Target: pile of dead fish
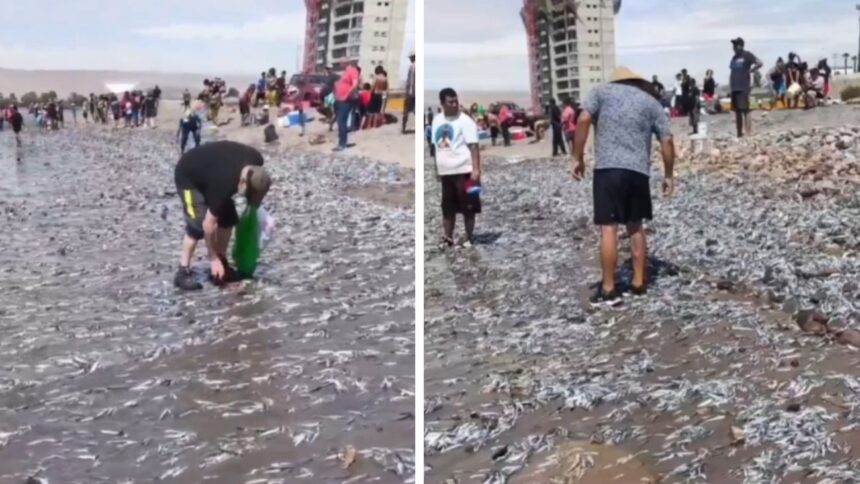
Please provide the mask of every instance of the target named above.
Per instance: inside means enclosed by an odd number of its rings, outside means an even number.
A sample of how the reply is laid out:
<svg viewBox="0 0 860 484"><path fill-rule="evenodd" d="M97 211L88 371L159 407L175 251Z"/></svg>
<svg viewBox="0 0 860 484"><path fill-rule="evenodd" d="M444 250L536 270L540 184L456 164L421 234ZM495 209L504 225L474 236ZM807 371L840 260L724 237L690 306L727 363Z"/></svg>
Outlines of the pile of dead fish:
<svg viewBox="0 0 860 484"><path fill-rule="evenodd" d="M590 223L592 212L591 182L573 182L562 162L541 159L508 166L488 159L484 172L483 214L478 218L477 245L470 249L440 249L439 185L431 172L425 173L425 363L425 440L430 478L455 483L479 476L487 483L516 482L566 439L618 446L670 482L778 482L794 476L812 477L819 482L849 482L860 479L860 468L852 460L851 431L857 428L860 405L858 381L845 370L853 365L850 337L857 328L860 266L854 254L860 240L860 202L855 195L798 197L791 187L778 187L766 173L749 173L741 179L714 170L680 174L674 198L659 197L660 169L654 169L655 220L649 224L649 296L642 300L626 298L622 311L593 311L586 302L591 284L599 280L596 231ZM630 278L628 243L622 235L619 274L622 284Z"/></svg>
<svg viewBox="0 0 860 484"><path fill-rule="evenodd" d="M414 477L413 431L414 373L414 215L411 209L386 207L352 194L355 189L397 188L411 180L412 173L364 160L295 151L263 151L275 182L264 204L278 224L272 241L262 255L257 279L219 290L209 286L195 294L178 294L172 285L183 228L182 211L172 179L178 150L171 133L154 131L65 131L42 135L28 132L18 153L10 137L0 136L0 220L8 229L0 264L4 283L0 311L0 482L24 482L29 477L51 482L145 482L156 480L202 482L216 477L226 482L267 483L353 481L410 482ZM201 280L206 280L204 256L194 263ZM349 459L341 457L347 444L354 449Z"/></svg>
<svg viewBox="0 0 860 484"><path fill-rule="evenodd" d="M714 140L712 149L685 157L684 162L689 161L695 168L718 172L725 176L745 177L751 174L765 176L779 183L801 183L798 193L805 197L812 197L819 193L832 194L853 184L860 184L860 125L828 128L792 129L780 132L767 132L738 140L731 138Z"/></svg>

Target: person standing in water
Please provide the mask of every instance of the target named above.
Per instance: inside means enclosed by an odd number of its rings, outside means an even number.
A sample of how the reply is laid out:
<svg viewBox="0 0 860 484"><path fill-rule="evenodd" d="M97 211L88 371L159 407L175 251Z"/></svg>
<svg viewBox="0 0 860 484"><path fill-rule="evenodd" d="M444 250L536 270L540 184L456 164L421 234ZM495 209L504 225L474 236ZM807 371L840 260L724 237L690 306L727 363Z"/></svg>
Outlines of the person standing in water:
<svg viewBox="0 0 860 484"><path fill-rule="evenodd" d="M17 105L13 105L11 109L11 114L9 119L15 138L17 147L21 147L22 143L20 134L22 130L23 126L23 118L18 109Z"/></svg>
<svg viewBox="0 0 860 484"><path fill-rule="evenodd" d="M232 196L238 194L244 196L252 210L260 206L271 185L271 178L263 166L264 160L260 152L250 146L230 141L217 141L194 149L183 155L175 167L175 183L183 208L185 219L185 234L183 238L179 267L174 279L175 287L184 290L202 290L202 284L196 280L191 270L191 264L198 241L205 240L211 265L210 279L218 285L239 280L236 271L230 267L226 256L233 230L239 219Z"/></svg>

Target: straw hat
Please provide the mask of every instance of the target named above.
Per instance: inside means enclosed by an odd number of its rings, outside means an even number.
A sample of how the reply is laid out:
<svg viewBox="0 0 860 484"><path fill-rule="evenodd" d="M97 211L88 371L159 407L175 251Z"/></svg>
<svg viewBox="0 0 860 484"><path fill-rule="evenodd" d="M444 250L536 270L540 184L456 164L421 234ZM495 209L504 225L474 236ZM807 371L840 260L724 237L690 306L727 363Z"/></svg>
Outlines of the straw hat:
<svg viewBox="0 0 860 484"><path fill-rule="evenodd" d="M642 77L631 70L627 68L622 66L618 66L612 73L610 82L616 82L630 80L644 80Z"/></svg>

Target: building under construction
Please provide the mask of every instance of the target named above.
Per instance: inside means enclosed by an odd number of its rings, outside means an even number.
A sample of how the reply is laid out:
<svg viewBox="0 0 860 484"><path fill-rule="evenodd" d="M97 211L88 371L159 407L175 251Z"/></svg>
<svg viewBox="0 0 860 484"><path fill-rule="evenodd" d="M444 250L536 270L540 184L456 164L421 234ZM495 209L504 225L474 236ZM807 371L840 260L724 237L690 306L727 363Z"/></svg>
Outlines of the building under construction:
<svg viewBox="0 0 860 484"><path fill-rule="evenodd" d="M400 70L406 53L402 52L407 18L407 0L306 0L306 33L304 46L303 65L304 72L316 72L328 65L339 71L349 62L357 62L366 78L378 65L382 65L388 73L389 84L394 88L401 87Z"/></svg>
<svg viewBox="0 0 860 484"><path fill-rule="evenodd" d="M532 109L539 110L553 98L560 102L569 97L574 100L582 100L594 86L605 83L615 66L615 39L614 18L621 6L621 0L524 0L521 15L527 33Z"/></svg>

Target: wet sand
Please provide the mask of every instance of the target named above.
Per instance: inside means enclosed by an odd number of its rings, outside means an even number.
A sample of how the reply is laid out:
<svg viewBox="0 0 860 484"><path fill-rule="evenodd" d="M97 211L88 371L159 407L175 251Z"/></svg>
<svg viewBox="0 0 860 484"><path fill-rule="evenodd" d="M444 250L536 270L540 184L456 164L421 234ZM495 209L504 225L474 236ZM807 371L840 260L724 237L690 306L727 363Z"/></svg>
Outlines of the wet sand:
<svg viewBox="0 0 860 484"><path fill-rule="evenodd" d="M7 228L0 264L3 280L0 314L0 482L23 482L32 475L52 483L141 482L285 483L290 482L405 482L412 478L414 415L414 213L408 205L379 203L365 193L409 188L414 172L362 159L330 156L292 149L262 150L275 182L264 204L278 221L274 239L262 254L257 278L219 290L208 284L202 292L181 295L172 285L183 228L181 208L172 180L178 149L170 130L106 130L80 127L52 133L25 132L25 147L17 151L9 131L0 132L0 216ZM194 266L204 280L205 249L201 248ZM355 460L347 467L338 457L354 447Z"/></svg>
<svg viewBox="0 0 860 484"><path fill-rule="evenodd" d="M427 482L489 483L564 482L854 482L860 479L858 417L857 349L839 343L838 332L858 328L856 279L860 273L856 257L857 186L834 196L798 197L797 182L776 185L761 173L727 178L718 169L694 170L689 159L680 160L676 197L667 200L655 195L655 219L650 225L649 295L643 299L627 297L619 310L594 311L586 299L600 275L596 258L598 235L591 223L591 180L576 184L568 175L568 160L532 157L511 165L511 160L490 155L485 158L483 208L477 227L477 245L472 249L442 250L437 247L441 226L438 187L429 162L425 171L425 451L428 467ZM771 130L853 123L857 114L852 106L826 110L758 115L756 127ZM829 334L819 337L799 330L800 309L818 311L829 320ZM626 237L620 237L619 282L630 280L629 251ZM714 120L718 137L732 131L728 115ZM679 120L673 128L683 142L685 128ZM657 193L661 169L656 167L652 190Z"/></svg>

